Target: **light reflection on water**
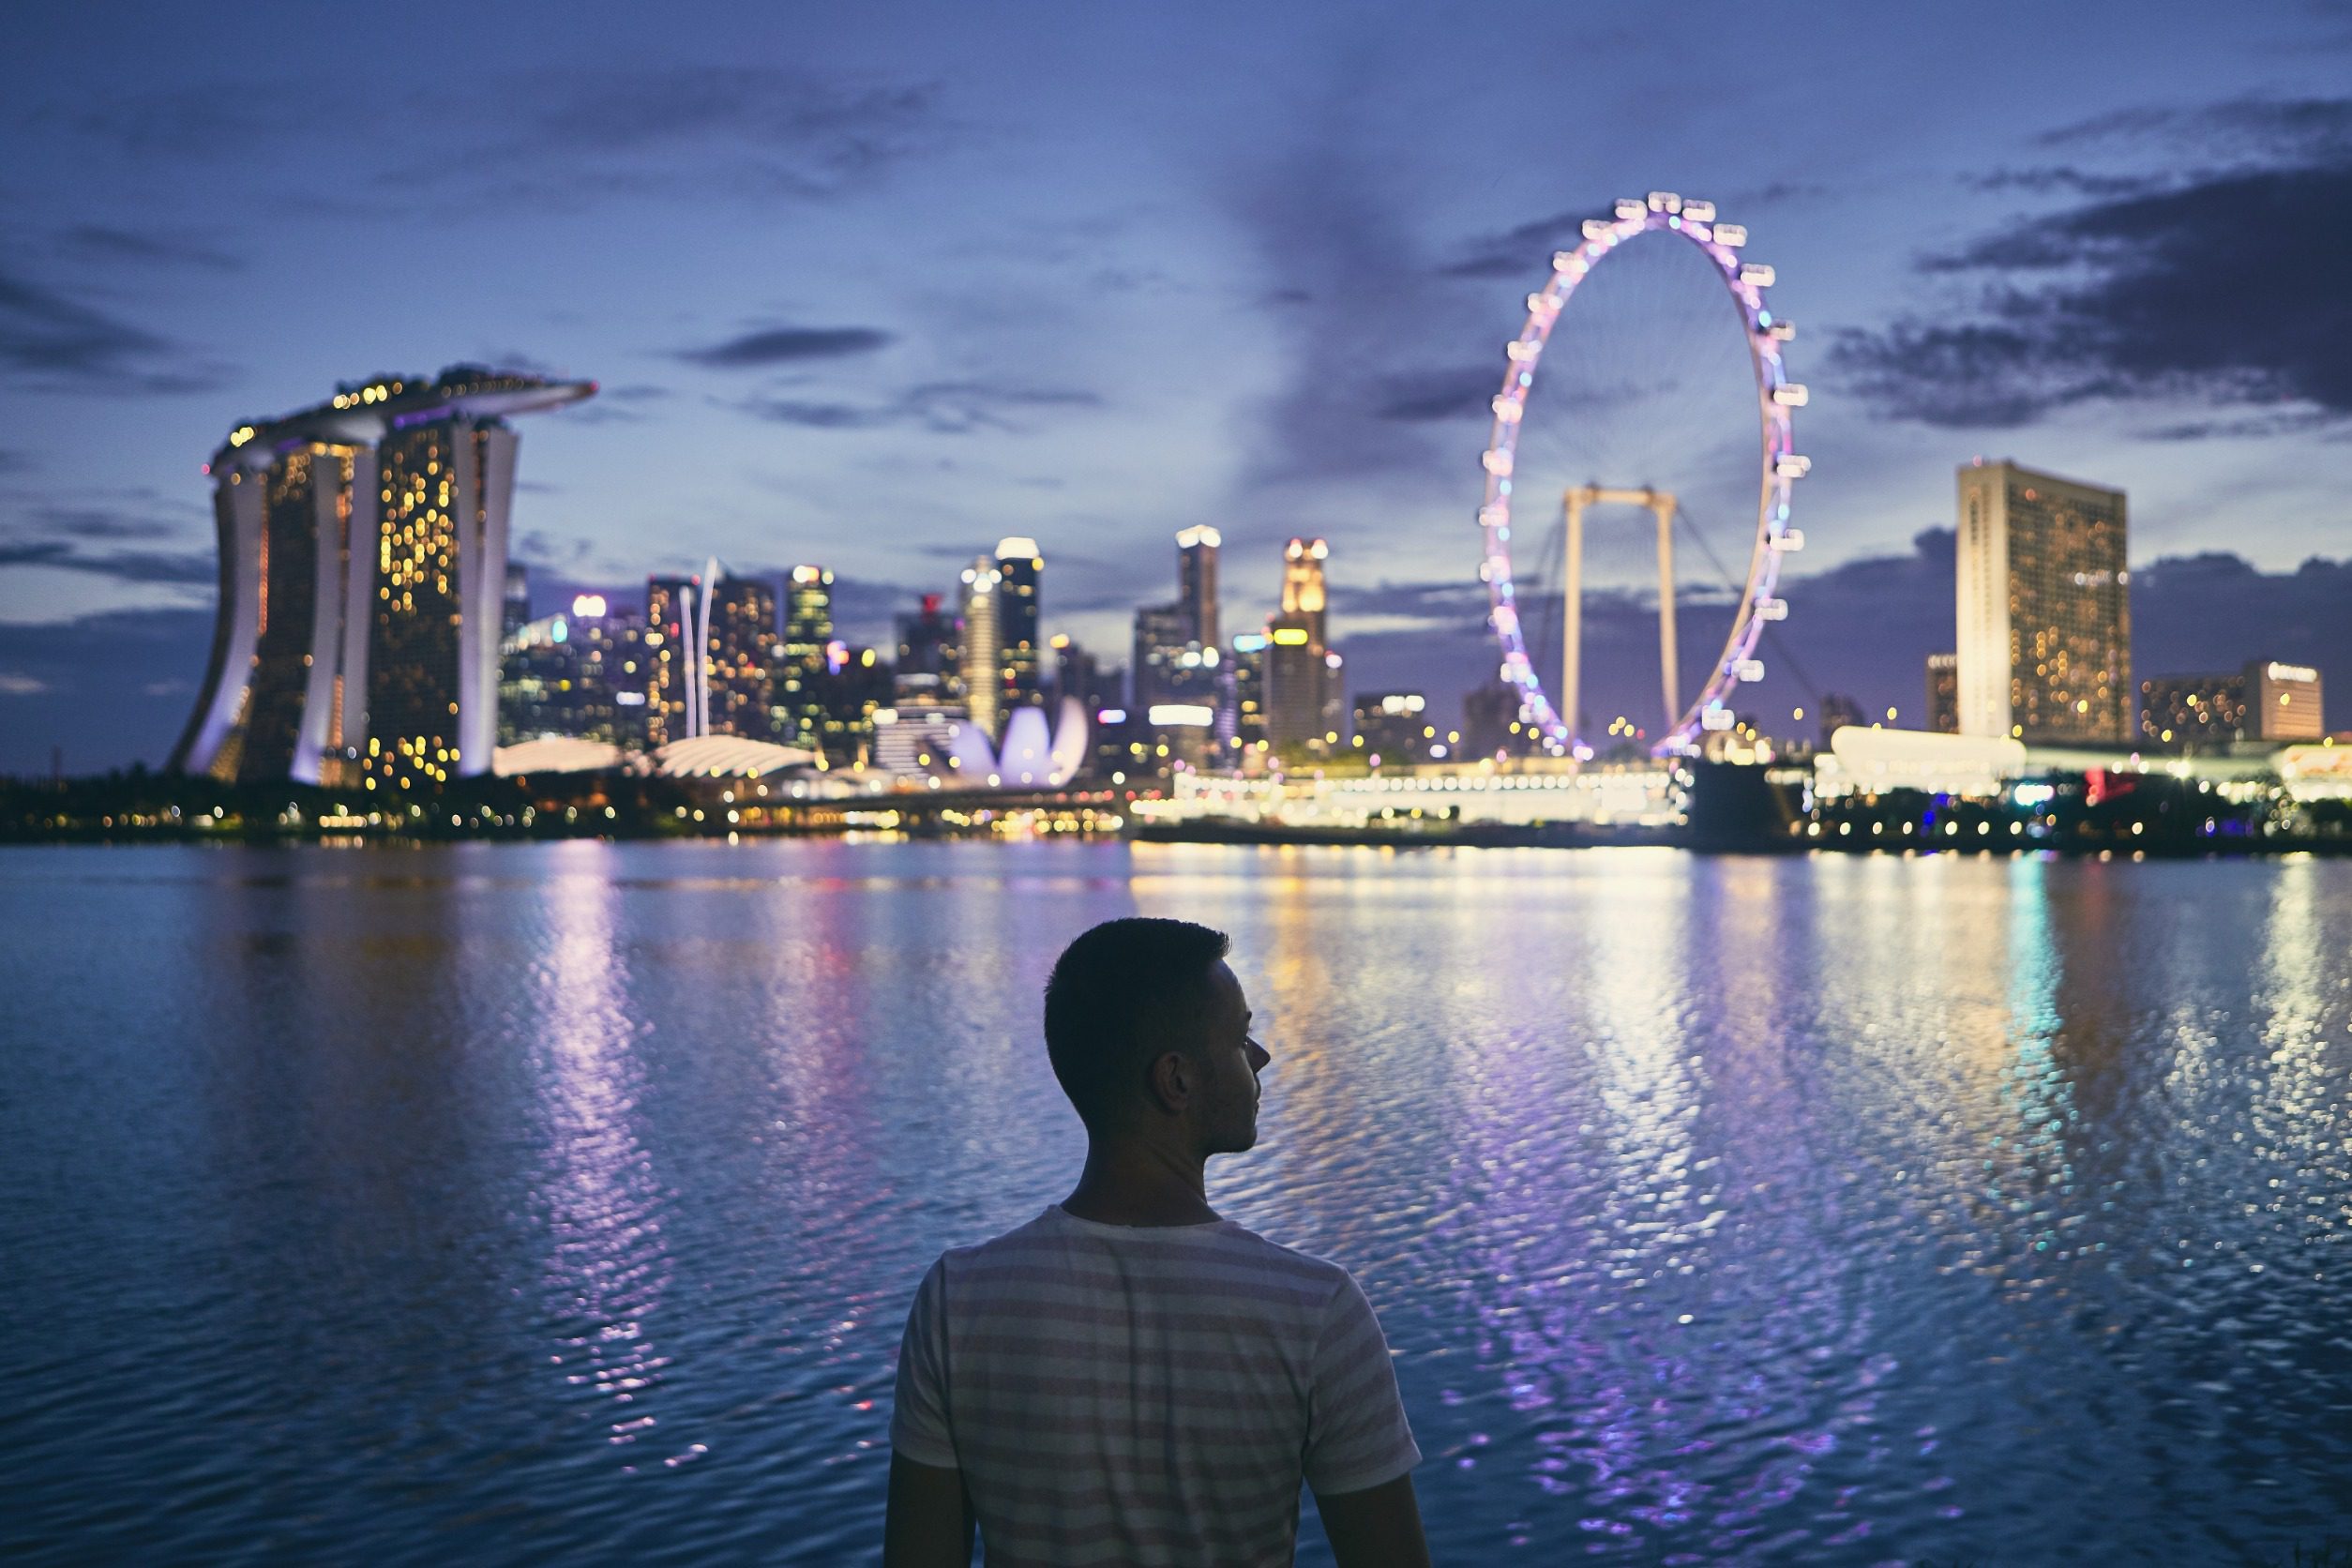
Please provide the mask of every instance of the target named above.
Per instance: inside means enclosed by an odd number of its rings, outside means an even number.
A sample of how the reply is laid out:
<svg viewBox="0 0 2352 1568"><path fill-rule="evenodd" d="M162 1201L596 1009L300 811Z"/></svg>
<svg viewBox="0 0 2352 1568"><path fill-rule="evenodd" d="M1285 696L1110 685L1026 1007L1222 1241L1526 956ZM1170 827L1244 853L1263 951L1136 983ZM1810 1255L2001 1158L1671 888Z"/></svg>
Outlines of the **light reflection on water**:
<svg viewBox="0 0 2352 1568"><path fill-rule="evenodd" d="M2134 866L1945 856L1708 861L1666 852L1385 853L1103 845L566 845L410 852L0 851L9 1074L0 1103L0 1307L9 1315L0 1545L31 1558L856 1560L876 1540L891 1359L908 1290L937 1249L1018 1222L1065 1188L1081 1148L1034 1038L1039 988L1059 944L1094 920L1141 911L1225 927L1273 1050L1261 1148L1213 1169L1216 1200L1247 1224L1355 1268L1382 1312L1427 1461L1418 1482L1441 1560L1782 1562L2231 1560L2352 1529L2352 1352L2332 1266L2352 1234L2352 865L2316 861Z"/></svg>

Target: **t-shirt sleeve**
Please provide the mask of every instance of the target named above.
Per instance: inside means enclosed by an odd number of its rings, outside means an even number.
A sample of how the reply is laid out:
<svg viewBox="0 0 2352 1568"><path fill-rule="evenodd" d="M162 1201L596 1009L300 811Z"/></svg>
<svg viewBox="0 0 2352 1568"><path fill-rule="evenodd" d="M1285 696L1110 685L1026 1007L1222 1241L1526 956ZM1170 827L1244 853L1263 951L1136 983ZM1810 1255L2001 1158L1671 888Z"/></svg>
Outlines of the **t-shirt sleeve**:
<svg viewBox="0 0 2352 1568"><path fill-rule="evenodd" d="M892 1451L916 1462L944 1469L959 1468L954 1444L947 1395L944 1307L944 1259L935 1262L919 1286L908 1317L900 1349L890 1432Z"/></svg>
<svg viewBox="0 0 2352 1568"><path fill-rule="evenodd" d="M1421 1458L1403 1409L1387 1343L1369 1302L1352 1277L1346 1278L1326 1305L1314 1353L1308 1429L1304 1468L1305 1481L1319 1496L1345 1494L1379 1485L1409 1471Z"/></svg>

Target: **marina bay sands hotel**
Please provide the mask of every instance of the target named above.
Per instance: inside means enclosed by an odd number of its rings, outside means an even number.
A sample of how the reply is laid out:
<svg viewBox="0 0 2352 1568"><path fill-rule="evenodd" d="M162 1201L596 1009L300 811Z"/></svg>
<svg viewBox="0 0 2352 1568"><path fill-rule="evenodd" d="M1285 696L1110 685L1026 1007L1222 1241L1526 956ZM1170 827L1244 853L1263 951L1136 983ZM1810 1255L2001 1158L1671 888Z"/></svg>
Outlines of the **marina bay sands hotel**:
<svg viewBox="0 0 2352 1568"><path fill-rule="evenodd" d="M389 378L340 386L330 402L233 431L210 462L219 549L219 588L215 634L199 699L169 766L228 780L407 786L487 772L495 738L503 600L518 440L506 418L592 397L596 385L458 365L431 380Z"/></svg>

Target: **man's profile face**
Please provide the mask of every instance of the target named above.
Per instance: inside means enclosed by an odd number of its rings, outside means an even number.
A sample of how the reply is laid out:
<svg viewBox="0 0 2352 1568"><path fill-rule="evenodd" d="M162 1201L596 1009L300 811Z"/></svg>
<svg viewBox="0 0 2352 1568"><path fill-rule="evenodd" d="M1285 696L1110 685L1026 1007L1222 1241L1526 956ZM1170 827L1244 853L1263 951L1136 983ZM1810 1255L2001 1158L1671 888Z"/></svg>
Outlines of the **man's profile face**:
<svg viewBox="0 0 2352 1568"><path fill-rule="evenodd" d="M1209 1153L1245 1152L1258 1140L1257 1116L1260 1093L1258 1075L1271 1058L1250 1036L1251 1015L1241 985L1227 964L1219 961L1210 972L1210 1002L1202 1016L1203 1034L1197 1047L1204 1071L1200 1128Z"/></svg>

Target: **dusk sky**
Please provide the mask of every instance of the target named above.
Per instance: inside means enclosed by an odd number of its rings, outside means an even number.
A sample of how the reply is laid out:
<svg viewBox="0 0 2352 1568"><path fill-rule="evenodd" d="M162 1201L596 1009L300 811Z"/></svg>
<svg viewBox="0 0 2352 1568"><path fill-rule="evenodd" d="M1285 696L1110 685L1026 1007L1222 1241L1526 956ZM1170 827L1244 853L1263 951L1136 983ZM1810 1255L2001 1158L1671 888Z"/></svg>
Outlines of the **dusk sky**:
<svg viewBox="0 0 2352 1568"><path fill-rule="evenodd" d="M846 631L866 640L1003 534L1034 535L1046 555L1045 622L1123 661L1132 608L1173 596L1173 532L1199 521L1223 530L1228 628L1263 616L1291 533L1331 539L1334 633L1357 688L1417 684L1445 696L1492 671L1474 522L1487 398L1552 250L1617 197L1662 188L1712 199L1779 274L1772 305L1800 323L1802 558L1765 710L1830 687L1918 713L1922 655L1950 645L1952 470L1980 453L2128 490L2138 673L2284 657L2317 663L2335 686L2333 726L2352 721L2352 5L1229 7L1119 6L30 8L14 22L0 83L0 772L160 762L202 675L216 571L204 460L234 424L315 403L339 381L474 360L596 379L594 401L524 420L515 533L550 610L578 584L627 590L715 554L742 571L821 561L840 574ZM1648 610L1630 595L1592 613L1598 697L1641 690ZM1721 305L1701 324L1738 346Z"/></svg>

